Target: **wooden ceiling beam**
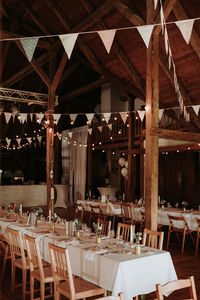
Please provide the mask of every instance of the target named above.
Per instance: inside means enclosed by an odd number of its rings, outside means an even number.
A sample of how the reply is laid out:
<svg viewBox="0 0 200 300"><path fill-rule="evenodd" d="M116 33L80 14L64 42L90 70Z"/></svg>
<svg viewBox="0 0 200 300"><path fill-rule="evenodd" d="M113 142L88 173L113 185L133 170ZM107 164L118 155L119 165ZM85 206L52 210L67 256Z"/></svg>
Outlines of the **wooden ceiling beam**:
<svg viewBox="0 0 200 300"><path fill-rule="evenodd" d="M200 139L200 133L189 132L185 132L176 130L172 130L156 128L152 128L150 134L154 136L158 136L160 138L171 139L175 140L192 142L199 143Z"/></svg>
<svg viewBox="0 0 200 300"><path fill-rule="evenodd" d="M173 12L176 17L177 20L184 20L189 19L189 18L184 9L180 1L178 0L176 0L176 2L173 8ZM193 26L193 28L192 33L190 39L190 43L191 45L200 60L200 38L197 32Z"/></svg>
<svg viewBox="0 0 200 300"><path fill-rule="evenodd" d="M145 25L145 23L143 19L139 16L133 13L131 9L130 11L130 8L123 3L118 0L116 0L115 3L115 8L126 18L133 24L136 26L140 26Z"/></svg>
<svg viewBox="0 0 200 300"><path fill-rule="evenodd" d="M73 63L72 65L68 66L67 70L64 72L60 80L59 84L60 84L66 80L73 72L77 70L77 69L80 65L80 63L78 62Z"/></svg>
<svg viewBox="0 0 200 300"><path fill-rule="evenodd" d="M107 83L109 81L103 77L99 79L77 89L73 91L66 94L59 98L60 101L58 102L62 102L68 100L69 100L76 97L84 94L95 89L100 87L103 84Z"/></svg>
<svg viewBox="0 0 200 300"><path fill-rule="evenodd" d="M33 57L30 63L33 68L40 77L44 83L45 83L47 87L50 87L50 80L48 76L40 66L37 61ZM15 42L17 46L26 58L27 60L27 57L23 48L19 40L15 41Z"/></svg>
<svg viewBox="0 0 200 300"><path fill-rule="evenodd" d="M141 91L143 95L143 98L145 98L145 82L133 66L126 54L125 54L116 37L115 38L113 43L113 47L114 49L116 54L128 72L132 78L137 88L137 89ZM81 0L81 2L84 6L86 9L88 13L92 13L93 8L91 4L90 4L88 0ZM104 30L108 29L105 24L102 20L101 20L97 22L98 29L103 30Z"/></svg>
<svg viewBox="0 0 200 300"><path fill-rule="evenodd" d="M165 21L166 21L173 8L175 4L176 0L165 0L164 4L163 5L163 9ZM156 24L160 23L161 22L160 17L160 9L159 12L155 19L154 19L153 23ZM162 28L161 24L160 26L156 26L154 29L154 33L157 34L159 34Z"/></svg>
<svg viewBox="0 0 200 300"><path fill-rule="evenodd" d="M24 9L30 16L40 29L47 35L52 34L52 33L46 25L33 10L30 5L29 5L25 2L27 1L19 0L18 1L20 4Z"/></svg>
<svg viewBox="0 0 200 300"><path fill-rule="evenodd" d="M63 54L58 67L50 88L51 88L51 92L54 93L55 93L56 90L61 77L66 63L68 58L66 52L63 52Z"/></svg>
<svg viewBox="0 0 200 300"><path fill-rule="evenodd" d="M45 2L57 17L61 23L61 24L65 23L65 27L69 32L71 27L68 23L67 24L66 17L63 12L63 11L59 6L55 4L55 0L45 0Z"/></svg>

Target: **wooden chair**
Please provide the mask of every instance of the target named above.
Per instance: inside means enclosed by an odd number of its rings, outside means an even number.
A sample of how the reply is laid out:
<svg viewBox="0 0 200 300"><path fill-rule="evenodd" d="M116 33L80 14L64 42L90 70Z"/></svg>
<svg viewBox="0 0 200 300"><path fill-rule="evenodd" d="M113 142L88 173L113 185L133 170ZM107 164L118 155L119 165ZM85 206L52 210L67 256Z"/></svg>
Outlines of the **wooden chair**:
<svg viewBox="0 0 200 300"><path fill-rule="evenodd" d="M85 211L84 207L82 203L74 203L75 210L74 219L78 218L80 221L82 223L84 215L85 215Z"/></svg>
<svg viewBox="0 0 200 300"><path fill-rule="evenodd" d="M122 222L124 223L128 223L133 225L133 218L132 211L133 207L132 203L122 202L121 205L121 212Z"/></svg>
<svg viewBox="0 0 200 300"><path fill-rule="evenodd" d="M2 265L0 273L0 288L2 288L2 285L5 273L7 261L11 259L11 255L10 252L9 245L6 240L6 237L2 234L0 234L0 256L2 261ZM0 230L1 232L1 227Z"/></svg>
<svg viewBox="0 0 200 300"><path fill-rule="evenodd" d="M72 300L77 299L84 299L88 297L97 296L99 295L106 296L106 290L103 289L81 278L73 276L72 273L71 267L68 250L57 246L49 243L49 247L51 263L54 280L54 299L59 300L61 294L68 298Z"/></svg>
<svg viewBox="0 0 200 300"><path fill-rule="evenodd" d="M131 240L130 239L130 235L131 227L132 225L132 235L134 236L135 229L135 225L128 224L118 223L116 235L117 240L121 235L122 240L127 241Z"/></svg>
<svg viewBox="0 0 200 300"><path fill-rule="evenodd" d="M142 232L142 231L145 226L145 213L142 211L140 211L141 215L140 228L140 232Z"/></svg>
<svg viewBox="0 0 200 300"><path fill-rule="evenodd" d="M99 218L103 219L104 217L103 213L100 206L98 205L89 204L90 208L89 222L89 226L92 226L92 222L95 221L97 221L98 217Z"/></svg>
<svg viewBox="0 0 200 300"><path fill-rule="evenodd" d="M197 235L196 241L195 252L196 257L198 252L198 247L200 236L200 219L196 218L198 224Z"/></svg>
<svg viewBox="0 0 200 300"><path fill-rule="evenodd" d="M97 224L98 226L102 226L101 235L103 235L108 236L111 228L111 221L107 220L103 220L99 218L98 217Z"/></svg>
<svg viewBox="0 0 200 300"><path fill-rule="evenodd" d="M119 293L119 296L108 296L95 299L97 300L124 300L124 294L123 293Z"/></svg>
<svg viewBox="0 0 200 300"><path fill-rule="evenodd" d="M53 276L51 268L51 266L43 261L42 261L41 257L40 252L38 241L36 238L25 235L25 239L28 257L29 258L30 270L30 300L37 299L35 298L34 297L34 284L35 280L39 281L40 283L40 298L36 298L42 300L43 300L50 297L52 298L52 294L47 296L45 296L45 284L48 283L52 283L53 281ZM52 287L51 290L52 292Z"/></svg>
<svg viewBox="0 0 200 300"><path fill-rule="evenodd" d="M162 250L163 246L164 232L161 232L150 230L149 229L145 228L143 232L143 234L142 245L155 248Z"/></svg>
<svg viewBox="0 0 200 300"><path fill-rule="evenodd" d="M156 286L156 290L157 300L164 300L164 294L171 292L177 291L182 289L189 288L190 297L191 298L187 300L197 300L197 295L195 285L194 277L192 276L187 279L181 279L169 282L169 283L163 285L157 284Z"/></svg>
<svg viewBox="0 0 200 300"><path fill-rule="evenodd" d="M11 202L10 204L10 208L11 210L15 210L16 208L16 202Z"/></svg>
<svg viewBox="0 0 200 300"><path fill-rule="evenodd" d="M184 216L176 216L168 215L169 221L170 221L169 226L168 232L167 247L167 251L169 247L170 237L171 233L174 232L180 244L181 241L179 236L178 233L182 233L183 234L182 245L181 253L183 254L184 250L185 240L186 235L189 234L193 244L194 246L194 240L192 234L192 230L189 229L187 222ZM178 226L178 223L180 227L176 227Z"/></svg>
<svg viewBox="0 0 200 300"><path fill-rule="evenodd" d="M27 272L30 268L29 266L28 259L25 255L25 253L22 239L21 232L20 231L9 228L7 228L6 235L10 247L11 257L11 295L13 296L16 287L21 286L21 284L17 285L16 286L15 278L16 268L18 268L22 270L22 299L25 300L27 292L26 288L27 280Z"/></svg>

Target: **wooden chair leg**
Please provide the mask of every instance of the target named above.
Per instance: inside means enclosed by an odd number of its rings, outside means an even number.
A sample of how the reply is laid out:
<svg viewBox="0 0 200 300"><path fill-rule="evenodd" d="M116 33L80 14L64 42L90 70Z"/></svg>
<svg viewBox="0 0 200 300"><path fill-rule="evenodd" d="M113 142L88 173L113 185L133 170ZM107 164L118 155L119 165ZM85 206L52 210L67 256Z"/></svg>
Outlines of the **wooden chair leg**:
<svg viewBox="0 0 200 300"><path fill-rule="evenodd" d="M22 299L25 300L26 298L26 282L27 274L27 270L22 270Z"/></svg>
<svg viewBox="0 0 200 300"><path fill-rule="evenodd" d="M7 260L8 260L8 254L9 250L8 245L5 250L3 261L3 262L0 278L0 287L2 287L2 284L5 272Z"/></svg>
<svg viewBox="0 0 200 300"><path fill-rule="evenodd" d="M11 295L14 295L15 287L15 273L16 269L14 264L12 262L11 273Z"/></svg>
<svg viewBox="0 0 200 300"><path fill-rule="evenodd" d="M45 292L45 283L44 282L40 282L40 300L44 300Z"/></svg>
<svg viewBox="0 0 200 300"><path fill-rule="evenodd" d="M54 300L60 300L60 293L57 291L56 286L56 285L54 285Z"/></svg>
<svg viewBox="0 0 200 300"><path fill-rule="evenodd" d="M34 277L30 275L30 300L33 300L34 298Z"/></svg>
<svg viewBox="0 0 200 300"><path fill-rule="evenodd" d="M184 250L185 240L185 236L186 234L185 229L183 235L182 248L181 252L183 255Z"/></svg>
<svg viewBox="0 0 200 300"><path fill-rule="evenodd" d="M170 231L168 231L167 245L167 251L169 247L170 235Z"/></svg>
<svg viewBox="0 0 200 300"><path fill-rule="evenodd" d="M195 256L197 256L198 251L198 247L200 235L200 231L198 231L197 234L196 246L195 251Z"/></svg>

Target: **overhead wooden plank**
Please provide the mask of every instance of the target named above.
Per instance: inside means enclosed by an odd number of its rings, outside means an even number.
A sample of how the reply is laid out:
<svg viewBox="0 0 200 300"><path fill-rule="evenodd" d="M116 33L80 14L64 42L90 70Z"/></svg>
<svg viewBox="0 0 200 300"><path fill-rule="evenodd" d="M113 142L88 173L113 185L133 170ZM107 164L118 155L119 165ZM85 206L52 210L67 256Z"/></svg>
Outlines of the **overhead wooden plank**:
<svg viewBox="0 0 200 300"><path fill-rule="evenodd" d="M167 21L167 19L171 12L176 1L177 0L166 0L163 5L163 8L165 21ZM161 25L160 26L156 26L154 29L154 33L157 34L159 34L162 28ZM155 24L159 24L160 22L160 12L159 12L156 18L153 22Z"/></svg>
<svg viewBox="0 0 200 300"><path fill-rule="evenodd" d="M172 130L157 128L151 128L150 134L153 136L157 136L160 138L172 139L175 140L193 142L200 143L200 133L188 132L184 132L176 130Z"/></svg>
<svg viewBox="0 0 200 300"><path fill-rule="evenodd" d="M145 23L143 19L139 16L135 14L131 11L129 7L128 7L123 3L118 0L115 1L115 6L118 11L123 14L124 17L128 19L131 23L137 25L135 26L140 26L145 25Z"/></svg>
<svg viewBox="0 0 200 300"><path fill-rule="evenodd" d="M88 84L84 86L66 94L59 98L60 103L61 103L76 97L80 95L82 95L86 93L99 87L103 84L107 83L108 81L108 80L104 78L101 78Z"/></svg>
<svg viewBox="0 0 200 300"><path fill-rule="evenodd" d="M174 6L173 7L173 12L176 17L177 20L185 20L189 19L189 18L184 9L180 1L178 0L176 0L176 2ZM199 59L200 57L200 39L199 35L194 27L193 28L192 33L190 39L190 43L198 57Z"/></svg>

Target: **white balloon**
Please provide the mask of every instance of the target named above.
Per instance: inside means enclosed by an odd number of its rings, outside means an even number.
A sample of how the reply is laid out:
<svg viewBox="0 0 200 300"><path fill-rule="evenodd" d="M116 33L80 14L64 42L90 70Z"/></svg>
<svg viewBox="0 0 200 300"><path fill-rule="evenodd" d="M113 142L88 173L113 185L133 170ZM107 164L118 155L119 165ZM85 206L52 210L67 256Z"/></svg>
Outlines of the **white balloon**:
<svg viewBox="0 0 200 300"><path fill-rule="evenodd" d="M128 168L128 161L125 162L125 167Z"/></svg>
<svg viewBox="0 0 200 300"><path fill-rule="evenodd" d="M128 169L126 168L122 168L121 171L122 176L126 177L128 174Z"/></svg>
<svg viewBox="0 0 200 300"><path fill-rule="evenodd" d="M123 167L124 166L126 161L125 158L121 157L122 158L119 158L118 162L121 167Z"/></svg>

